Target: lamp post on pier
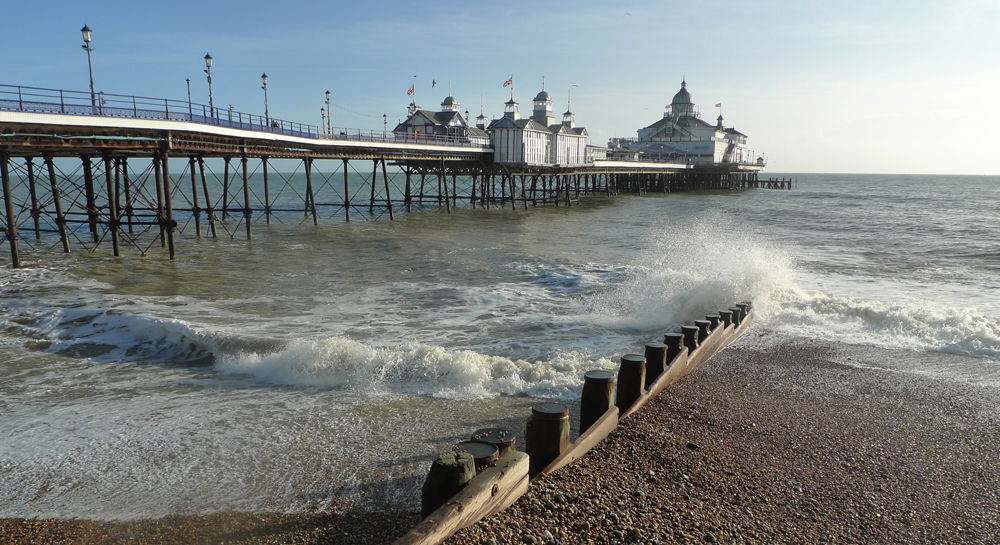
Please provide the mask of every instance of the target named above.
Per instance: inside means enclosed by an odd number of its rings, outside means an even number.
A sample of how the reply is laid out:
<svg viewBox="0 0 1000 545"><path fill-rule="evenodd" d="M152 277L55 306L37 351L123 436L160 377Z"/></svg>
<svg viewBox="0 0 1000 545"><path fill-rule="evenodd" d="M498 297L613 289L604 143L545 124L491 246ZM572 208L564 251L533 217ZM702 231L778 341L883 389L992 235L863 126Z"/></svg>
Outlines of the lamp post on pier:
<svg viewBox="0 0 1000 545"><path fill-rule="evenodd" d="M96 108L96 95L95 95L93 78L91 53L93 50L90 45L92 38L92 30L86 25L81 30L82 36L85 43L82 47L87 53L88 57L88 68L90 80L90 90L92 102L92 108Z"/></svg>
<svg viewBox="0 0 1000 545"><path fill-rule="evenodd" d="M321 107L321 129L324 133L327 132L326 112L325 108Z"/></svg>
<svg viewBox="0 0 1000 545"><path fill-rule="evenodd" d="M189 109L189 121L193 121L193 112L191 94L190 82L190 78L186 78Z"/></svg>
<svg viewBox="0 0 1000 545"><path fill-rule="evenodd" d="M268 106L267 93L267 89L268 77L266 73L262 73L261 79L262 83L262 88L264 92L265 115L265 119L268 126L270 126L269 113Z"/></svg>
<svg viewBox="0 0 1000 545"><path fill-rule="evenodd" d="M383 136L384 140L387 136L387 115L383 113L383 121L384 125Z"/></svg>
<svg viewBox="0 0 1000 545"><path fill-rule="evenodd" d="M328 89L325 94L326 102L325 100L327 116L326 125L327 134L332 136L331 120L332 116L332 112L330 109L330 102L331 94Z"/></svg>
<svg viewBox="0 0 1000 545"><path fill-rule="evenodd" d="M210 54L207 53L204 58L206 64L206 68L205 72L207 75L207 80L209 88L209 99L210 115L215 118L214 103L213 98L211 69L213 63L213 59Z"/></svg>

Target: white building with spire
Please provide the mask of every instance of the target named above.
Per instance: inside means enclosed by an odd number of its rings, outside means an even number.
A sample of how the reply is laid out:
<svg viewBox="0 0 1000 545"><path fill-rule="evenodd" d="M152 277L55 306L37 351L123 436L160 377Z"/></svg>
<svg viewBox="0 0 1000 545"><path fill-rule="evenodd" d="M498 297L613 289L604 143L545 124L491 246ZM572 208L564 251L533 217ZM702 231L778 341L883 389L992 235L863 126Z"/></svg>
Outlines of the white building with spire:
<svg viewBox="0 0 1000 545"><path fill-rule="evenodd" d="M441 103L441 110L437 112L428 112L412 101L409 107L409 117L393 129L393 135L419 140L421 138L432 140L442 137L454 140L467 140L476 144L489 145L489 136L482 125L475 127L469 126L467 121L460 111L460 103L453 96L449 95ZM480 121L485 120L484 116L480 115Z"/></svg>
<svg viewBox="0 0 1000 545"><path fill-rule="evenodd" d="M682 79L681 88L674 96L670 105L666 107L663 117L650 125L638 130L638 139L612 139L609 143L610 153L649 159L687 160L690 164L702 166L709 165L757 165L747 147L747 136L733 128L724 127L721 112L714 126L702 120L686 86L686 79Z"/></svg>
<svg viewBox="0 0 1000 545"><path fill-rule="evenodd" d="M490 134L494 150L494 162L505 164L539 165L550 166L569 166L583 164L587 161L587 146L588 134L585 128L576 126L573 113L568 109L563 115L562 123L557 122L553 112L553 102L550 94L544 90L544 83L543 88L533 100L533 110L530 118L521 118L518 104L513 98L513 90L510 99L505 105L504 116L491 122L486 129Z"/></svg>

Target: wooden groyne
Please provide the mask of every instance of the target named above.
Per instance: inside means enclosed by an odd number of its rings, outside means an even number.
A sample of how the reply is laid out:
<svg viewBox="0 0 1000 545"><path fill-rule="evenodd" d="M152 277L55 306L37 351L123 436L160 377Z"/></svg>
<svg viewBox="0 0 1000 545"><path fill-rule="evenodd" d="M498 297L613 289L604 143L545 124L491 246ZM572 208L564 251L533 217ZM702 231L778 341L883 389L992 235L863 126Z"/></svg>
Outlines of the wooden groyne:
<svg viewBox="0 0 1000 545"><path fill-rule="evenodd" d="M641 380L618 381L617 395L611 395L615 381L604 374L589 374L584 380L599 386L589 389L585 381L584 396L581 402L581 434L572 444L565 444L562 434L569 431L555 415L563 415L558 407L535 407L527 425L530 430L540 416L549 434L546 438L533 434L525 446L526 452L511 451L499 458L495 465L472 477L460 491L434 510L423 507L428 516L411 531L396 541L394 545L437 545L459 530L494 514L511 505L527 492L530 482L565 467L581 457L604 439L623 421L646 405L648 401L710 359L744 333L749 327L753 316L752 303L740 303L734 307L706 317L707 327L693 326L699 331L694 336L674 333L666 334L663 343L647 343L645 355L628 354L623 357L619 377L624 373L639 373ZM584 426L587 409L604 408L600 417ZM539 469L533 471L532 457L547 457ZM612 400L629 400L627 406L612 404ZM473 463L472 456L468 455L468 465ZM611 389L602 387L602 383L611 385ZM647 382L647 372L652 374Z"/></svg>

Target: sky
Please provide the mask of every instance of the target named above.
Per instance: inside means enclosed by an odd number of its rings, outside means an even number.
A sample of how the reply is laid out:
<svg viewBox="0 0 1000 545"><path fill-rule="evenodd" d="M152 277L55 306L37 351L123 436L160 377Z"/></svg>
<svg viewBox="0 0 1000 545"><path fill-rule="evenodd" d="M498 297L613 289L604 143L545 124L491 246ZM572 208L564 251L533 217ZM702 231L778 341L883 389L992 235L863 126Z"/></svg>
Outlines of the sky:
<svg viewBox="0 0 1000 545"><path fill-rule="evenodd" d="M1000 0L688 1L665 0L456 2L303 0L175 1L168 4L130 1L49 1L4 3L4 28L0 35L0 84L86 91L90 82L80 29L86 24L92 29L94 89L106 93L186 100L188 78L194 103L208 103L204 56L211 53L214 104L253 114L265 112L260 74L268 74L268 109L272 118L319 125L327 89L331 92L332 126L382 130L382 114L388 115L389 130L405 116L412 84L418 105L435 111L450 92L472 116L500 117L512 91L502 84L513 76L513 96L527 116L544 80L558 117L569 106L596 146L613 137L635 137L637 130L660 119L684 78L703 119L714 122L721 110L725 125L748 135L748 147L767 158L770 172L1000 174L1000 26Z"/></svg>

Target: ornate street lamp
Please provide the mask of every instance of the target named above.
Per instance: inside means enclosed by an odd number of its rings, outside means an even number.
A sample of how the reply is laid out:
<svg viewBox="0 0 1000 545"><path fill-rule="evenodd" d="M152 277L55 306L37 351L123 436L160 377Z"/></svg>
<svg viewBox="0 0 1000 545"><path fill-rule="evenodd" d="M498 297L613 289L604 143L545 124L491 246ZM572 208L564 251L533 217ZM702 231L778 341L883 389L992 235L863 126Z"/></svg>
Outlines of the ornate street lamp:
<svg viewBox="0 0 1000 545"><path fill-rule="evenodd" d="M261 79L262 83L262 88L264 92L265 116L266 122L269 127L270 125L268 105L267 94L267 89L268 77L266 73L262 73Z"/></svg>
<svg viewBox="0 0 1000 545"><path fill-rule="evenodd" d="M327 114L326 127L328 135L332 135L331 120L332 116L332 112L330 109L330 102L331 94L328 89L325 94L326 102L326 108Z"/></svg>
<svg viewBox="0 0 1000 545"><path fill-rule="evenodd" d="M90 46L92 39L92 31L86 24L81 30L82 36L85 43L82 47L87 52L88 58L88 67L90 79L90 89L92 101L92 108L96 108L96 97L94 89L91 54L93 50Z"/></svg>
<svg viewBox="0 0 1000 545"><path fill-rule="evenodd" d="M193 121L193 112L191 94L190 82L190 78L187 78L186 81L187 85L187 89L189 108L189 121Z"/></svg>
<svg viewBox="0 0 1000 545"><path fill-rule="evenodd" d="M321 107L321 128L324 132L328 129L326 129L327 124L326 119L326 112L325 108Z"/></svg>
<svg viewBox="0 0 1000 545"><path fill-rule="evenodd" d="M383 114L384 131L383 132L383 139L385 139L387 135L387 115Z"/></svg>
<svg viewBox="0 0 1000 545"><path fill-rule="evenodd" d="M215 117L214 104L213 98L211 69L213 63L213 59L210 54L207 53L204 58L206 65L206 70L204 71L207 75L207 80L209 88L209 104L212 117Z"/></svg>

